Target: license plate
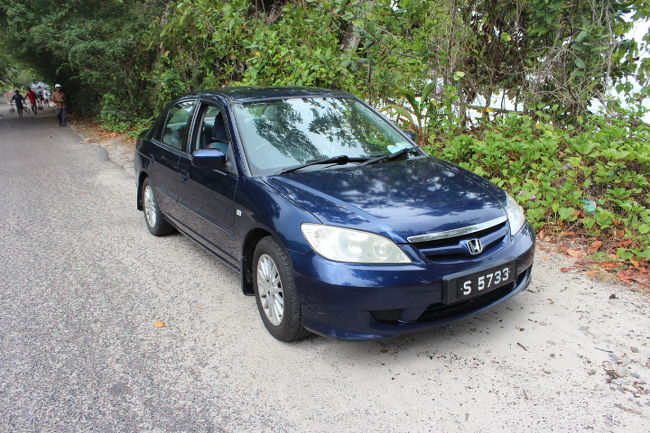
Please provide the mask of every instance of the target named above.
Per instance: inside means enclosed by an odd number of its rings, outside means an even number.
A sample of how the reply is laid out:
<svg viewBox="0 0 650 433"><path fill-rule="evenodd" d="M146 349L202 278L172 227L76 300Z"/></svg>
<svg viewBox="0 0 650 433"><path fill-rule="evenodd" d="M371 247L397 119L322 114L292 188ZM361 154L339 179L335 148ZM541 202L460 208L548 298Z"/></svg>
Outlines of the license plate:
<svg viewBox="0 0 650 433"><path fill-rule="evenodd" d="M472 274L450 279L447 280L446 288L447 303L468 299L489 292L505 285L511 283L515 280L515 268L514 263L508 263L503 265Z"/></svg>

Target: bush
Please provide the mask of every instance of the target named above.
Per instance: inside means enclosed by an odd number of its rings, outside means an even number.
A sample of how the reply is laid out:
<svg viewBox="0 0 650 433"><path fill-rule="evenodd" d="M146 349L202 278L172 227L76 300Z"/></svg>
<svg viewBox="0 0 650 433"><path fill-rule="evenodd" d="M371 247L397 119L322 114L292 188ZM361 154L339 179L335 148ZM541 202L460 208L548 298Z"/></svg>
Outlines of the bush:
<svg viewBox="0 0 650 433"><path fill-rule="evenodd" d="M526 116L511 114L478 133L450 136L444 142L432 137L433 145L426 147L431 154L446 159L486 177L512 194L526 210L529 221L538 229L577 231L604 241L621 259L650 260L650 181L650 128L647 124L623 117L609 120L601 116L593 116L583 120L579 132L572 127L562 128L552 124L538 122Z"/></svg>
<svg viewBox="0 0 650 433"><path fill-rule="evenodd" d="M103 128L110 131L124 133L131 137L135 137L141 132L151 126L153 118L144 118L135 116L128 111L129 101L121 101L114 95L109 93L104 95L102 99L101 110L97 118Z"/></svg>

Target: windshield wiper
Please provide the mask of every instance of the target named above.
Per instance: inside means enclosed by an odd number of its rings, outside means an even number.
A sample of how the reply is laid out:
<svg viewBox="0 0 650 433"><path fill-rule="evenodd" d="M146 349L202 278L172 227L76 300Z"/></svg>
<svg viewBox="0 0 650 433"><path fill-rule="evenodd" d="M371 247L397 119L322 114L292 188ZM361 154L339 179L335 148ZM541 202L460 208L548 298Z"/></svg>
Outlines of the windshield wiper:
<svg viewBox="0 0 650 433"><path fill-rule="evenodd" d="M361 157L350 157L347 155L340 155L338 156L323 158L312 160L302 164L286 168L282 170L277 173L278 175L295 171L299 170L306 167L314 165L327 164L345 164L349 162L356 162L367 161L369 158Z"/></svg>
<svg viewBox="0 0 650 433"><path fill-rule="evenodd" d="M368 165L380 162L392 160L409 153L414 153L418 154L419 152L417 147L413 146L412 147L404 148L393 153L388 154L375 157L376 158L369 159L360 165Z"/></svg>

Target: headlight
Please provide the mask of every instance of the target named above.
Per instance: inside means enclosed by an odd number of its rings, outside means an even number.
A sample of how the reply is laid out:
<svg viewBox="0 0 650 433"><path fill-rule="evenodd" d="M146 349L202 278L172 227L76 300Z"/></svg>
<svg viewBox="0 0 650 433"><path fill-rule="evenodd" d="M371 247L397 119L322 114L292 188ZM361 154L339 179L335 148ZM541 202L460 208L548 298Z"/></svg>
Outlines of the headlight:
<svg viewBox="0 0 650 433"><path fill-rule="evenodd" d="M510 226L511 234L514 235L521 229L525 222L525 217L524 212L521 206L517 203L513 197L507 194L506 205L506 211Z"/></svg>
<svg viewBox="0 0 650 433"><path fill-rule="evenodd" d="M392 241L383 236L368 232L320 224L302 223L301 229L305 237L316 253L330 260L343 262L358 263L411 263L411 261L401 249Z"/></svg>

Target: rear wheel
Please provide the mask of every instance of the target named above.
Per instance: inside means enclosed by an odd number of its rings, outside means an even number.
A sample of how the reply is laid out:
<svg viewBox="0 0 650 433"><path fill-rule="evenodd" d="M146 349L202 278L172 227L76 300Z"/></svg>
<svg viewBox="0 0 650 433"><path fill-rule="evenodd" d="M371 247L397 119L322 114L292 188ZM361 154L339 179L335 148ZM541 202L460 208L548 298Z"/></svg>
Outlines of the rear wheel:
<svg viewBox="0 0 650 433"><path fill-rule="evenodd" d="M294 281L292 265L286 252L274 238L269 236L264 238L258 243L254 253L253 268L253 281L258 309L267 330L278 340L290 342L306 337L309 333L302 325L302 319L301 308Z"/></svg>
<svg viewBox="0 0 650 433"><path fill-rule="evenodd" d="M142 200L145 222L150 233L156 236L162 236L170 233L174 231L173 227L166 221L156 202L153 188L148 178L144 180L142 187Z"/></svg>

